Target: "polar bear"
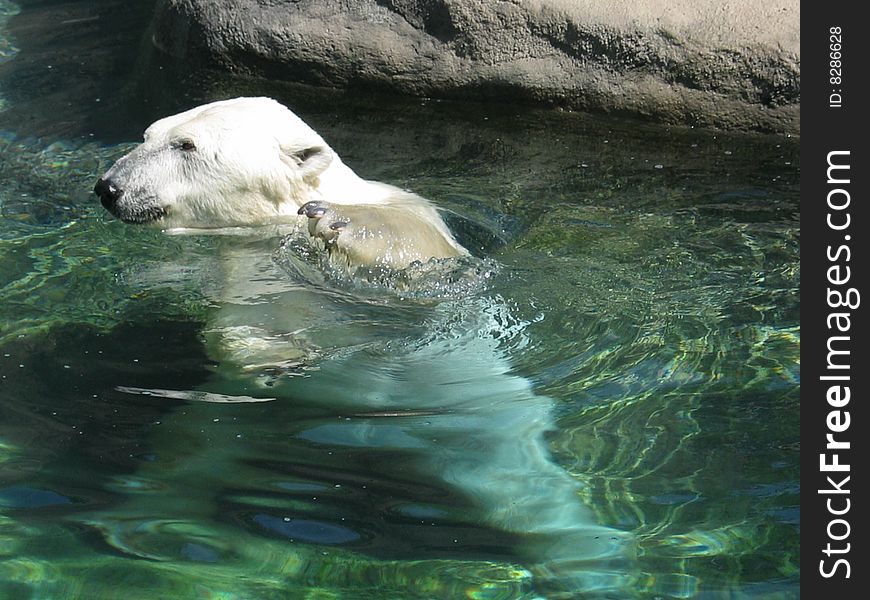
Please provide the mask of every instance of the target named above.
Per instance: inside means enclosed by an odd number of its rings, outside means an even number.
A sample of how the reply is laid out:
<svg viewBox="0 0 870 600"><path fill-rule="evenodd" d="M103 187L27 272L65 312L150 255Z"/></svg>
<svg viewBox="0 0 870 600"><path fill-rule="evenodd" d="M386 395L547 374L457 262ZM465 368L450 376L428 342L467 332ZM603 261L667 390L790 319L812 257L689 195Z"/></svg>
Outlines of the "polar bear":
<svg viewBox="0 0 870 600"><path fill-rule="evenodd" d="M424 198L390 185L362 179L347 167L322 138L284 105L266 97L246 97L209 103L154 122L144 133L144 142L119 160L100 178L94 189L106 209L126 223L152 223L166 229L207 229L272 224L300 226L306 219L310 235L323 241L335 261L352 267L380 265L401 269L416 261L467 255L467 250L455 240L435 208Z"/></svg>
<svg viewBox="0 0 870 600"><path fill-rule="evenodd" d="M208 516L219 503L217 488L236 489L235 471L251 457L277 451L268 444L281 439L305 440L328 451L352 448L372 451L374 478L402 482L396 489L436 486L469 503L468 522L482 522L519 539L517 557L532 566L536 575L559 589L593 594L621 588L632 576L626 566L634 545L625 533L602 524L580 499L581 482L552 460L544 435L554 428L553 400L535 393L529 380L514 373L505 340L520 329L501 296L480 294L415 305L381 298L372 304L291 278L276 258L274 235L225 236L215 259L222 264L222 283L203 336L215 361L214 379L195 390L116 388L122 391L187 400L183 407L168 417L153 441L161 460L144 465L137 476L143 483L114 517L104 512L89 522L106 535L107 542L127 553L154 560L175 560L169 549L208 543L195 533L215 527ZM238 228L253 233L268 223L283 237L286 229L314 237L317 252L323 245L331 260L347 267L381 266L401 270L417 261L471 261L429 201L386 184L363 180L346 167L320 136L282 105L267 98L243 98L209 104L158 121L146 130L145 142L117 161L94 187L104 207L121 220L187 231ZM233 403L274 400L268 420L227 419ZM298 421L294 407L324 405L352 418ZM216 443L212 438L215 423L233 422L233 441ZM254 488L247 495L252 513L266 513L274 498L259 501ZM303 378L273 374L308 365ZM221 537L234 540L241 532L230 528ZM269 376L268 386L257 384L263 371ZM392 498L389 505L401 505L409 499ZM179 436L187 441L180 450L174 442Z"/></svg>

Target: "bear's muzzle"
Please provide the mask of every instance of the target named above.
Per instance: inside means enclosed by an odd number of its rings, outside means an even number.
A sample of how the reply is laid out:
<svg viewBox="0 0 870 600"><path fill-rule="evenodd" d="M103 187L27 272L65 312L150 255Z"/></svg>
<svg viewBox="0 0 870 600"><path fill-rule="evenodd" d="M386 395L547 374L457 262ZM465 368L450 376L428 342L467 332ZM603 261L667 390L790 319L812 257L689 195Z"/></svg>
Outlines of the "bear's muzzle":
<svg viewBox="0 0 870 600"><path fill-rule="evenodd" d="M116 217L127 223L143 224L159 220L166 216L166 210L160 206L147 203L140 204L135 202L119 202L124 194L124 190L120 188L110 179L100 178L94 188L94 192L100 199L102 206Z"/></svg>

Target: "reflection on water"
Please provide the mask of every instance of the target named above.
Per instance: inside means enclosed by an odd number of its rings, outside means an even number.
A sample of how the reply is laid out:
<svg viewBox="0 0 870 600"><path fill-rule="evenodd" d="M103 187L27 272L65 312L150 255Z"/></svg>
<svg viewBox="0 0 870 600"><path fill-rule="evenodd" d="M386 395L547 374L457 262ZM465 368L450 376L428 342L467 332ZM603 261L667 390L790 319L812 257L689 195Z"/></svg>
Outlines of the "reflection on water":
<svg viewBox="0 0 870 600"><path fill-rule="evenodd" d="M559 587L610 588L611 598L690 598L797 597L798 524L799 249L797 144L791 139L663 129L633 122L501 107L354 100L339 94L205 74L188 75L147 59L135 34L147 20L147 7L124 12L109 1L27 3L0 36L0 325L0 596L69 598L164 597L533 598ZM90 195L94 180L156 118L202 101L239 94L271 94L294 108L362 175L410 187L452 212L451 226L493 268L482 286L450 287L442 296L378 293L376 283L361 287L328 278L281 240L167 235L111 221ZM217 329L266 323L271 333L297 331L300 318L315 352L314 369L280 373L241 370L214 348ZM226 256L247 247L266 266L259 283L279 292L244 289L256 302L240 303L221 281ZM594 527L631 549L627 560L588 562L597 553L570 531ZM17 7L0 1L0 22ZM73 58L87 57L87 73Z"/></svg>

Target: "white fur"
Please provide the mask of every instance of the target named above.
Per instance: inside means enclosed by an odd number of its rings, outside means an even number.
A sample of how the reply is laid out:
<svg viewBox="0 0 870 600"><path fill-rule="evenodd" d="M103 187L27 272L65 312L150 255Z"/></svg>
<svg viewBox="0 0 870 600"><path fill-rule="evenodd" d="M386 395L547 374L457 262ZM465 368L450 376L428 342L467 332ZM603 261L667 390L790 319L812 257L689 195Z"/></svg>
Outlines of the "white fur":
<svg viewBox="0 0 870 600"><path fill-rule="evenodd" d="M340 298L290 280L272 258L274 239L249 236L224 239L217 257L224 279L204 336L217 366L212 380L195 390L139 389L120 381L122 391L194 401L165 416L153 442L161 460L144 464L137 478L160 483L130 492L117 517L104 513L91 520L123 552L164 561L164 549L209 542L190 532L213 531L214 521L199 522L216 511L216 490L235 489L238 466L280 448L276 440L296 438L327 448L371 448L375 475L414 486L439 484L473 506L473 515L490 526L520 535L518 556L537 568L537 574L565 590L599 592L621 589L631 577L625 566L632 554L632 539L623 533L601 525L579 498L580 483L551 460L544 434L553 427L552 400L534 393L530 381L515 374L500 339L512 321L501 298L465 297L410 314L407 330L394 324L392 334ZM158 223L163 227L208 228L306 222L296 211L305 201L328 201L329 212L308 229L315 237L329 234L329 218L350 220L329 243L350 265L376 262L398 265L429 256L452 256L464 254L428 201L388 185L363 180L350 170L314 131L281 104L264 98L245 98L210 104L158 121L146 131L145 141L104 175L124 190L119 216L136 216L136 205L156 206L167 214ZM278 399L269 418L232 421L232 439L218 438L214 424L227 421L222 403L262 400L264 396ZM300 420L293 409L300 402L313 407L326 404L335 412L355 418ZM303 379L280 376L314 365L319 369ZM257 503L256 486L251 490L252 511L267 510ZM221 541L238 539L239 528L229 528ZM179 149L183 140L195 143L195 153ZM398 470L389 457L401 458Z"/></svg>
<svg viewBox="0 0 870 600"><path fill-rule="evenodd" d="M354 173L314 130L282 104L268 98L239 98L206 104L155 122L145 131L144 142L118 161L102 178L124 191L113 212L124 220L141 222L158 210L161 217L152 221L167 229L217 228L274 224L301 224L306 219L296 213L305 202L318 201L333 205L332 218L349 222L333 245L349 263L384 263L400 268L415 260L467 254L460 244L456 242L433 206L422 197L387 184L364 180Z"/></svg>

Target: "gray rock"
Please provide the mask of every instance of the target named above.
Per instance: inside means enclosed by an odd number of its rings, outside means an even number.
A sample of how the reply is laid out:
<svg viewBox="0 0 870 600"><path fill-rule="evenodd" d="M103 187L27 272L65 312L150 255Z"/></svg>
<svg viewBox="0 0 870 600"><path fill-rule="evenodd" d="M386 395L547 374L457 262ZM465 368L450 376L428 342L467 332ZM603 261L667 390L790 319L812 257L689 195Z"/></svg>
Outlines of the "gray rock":
<svg viewBox="0 0 870 600"><path fill-rule="evenodd" d="M799 132L800 64L798 0L725 0L477 0L158 0L153 25L153 43L164 53L195 66L209 65L270 78L339 87L374 87L419 96L533 103L565 108L635 115L666 123L788 133Z"/></svg>

